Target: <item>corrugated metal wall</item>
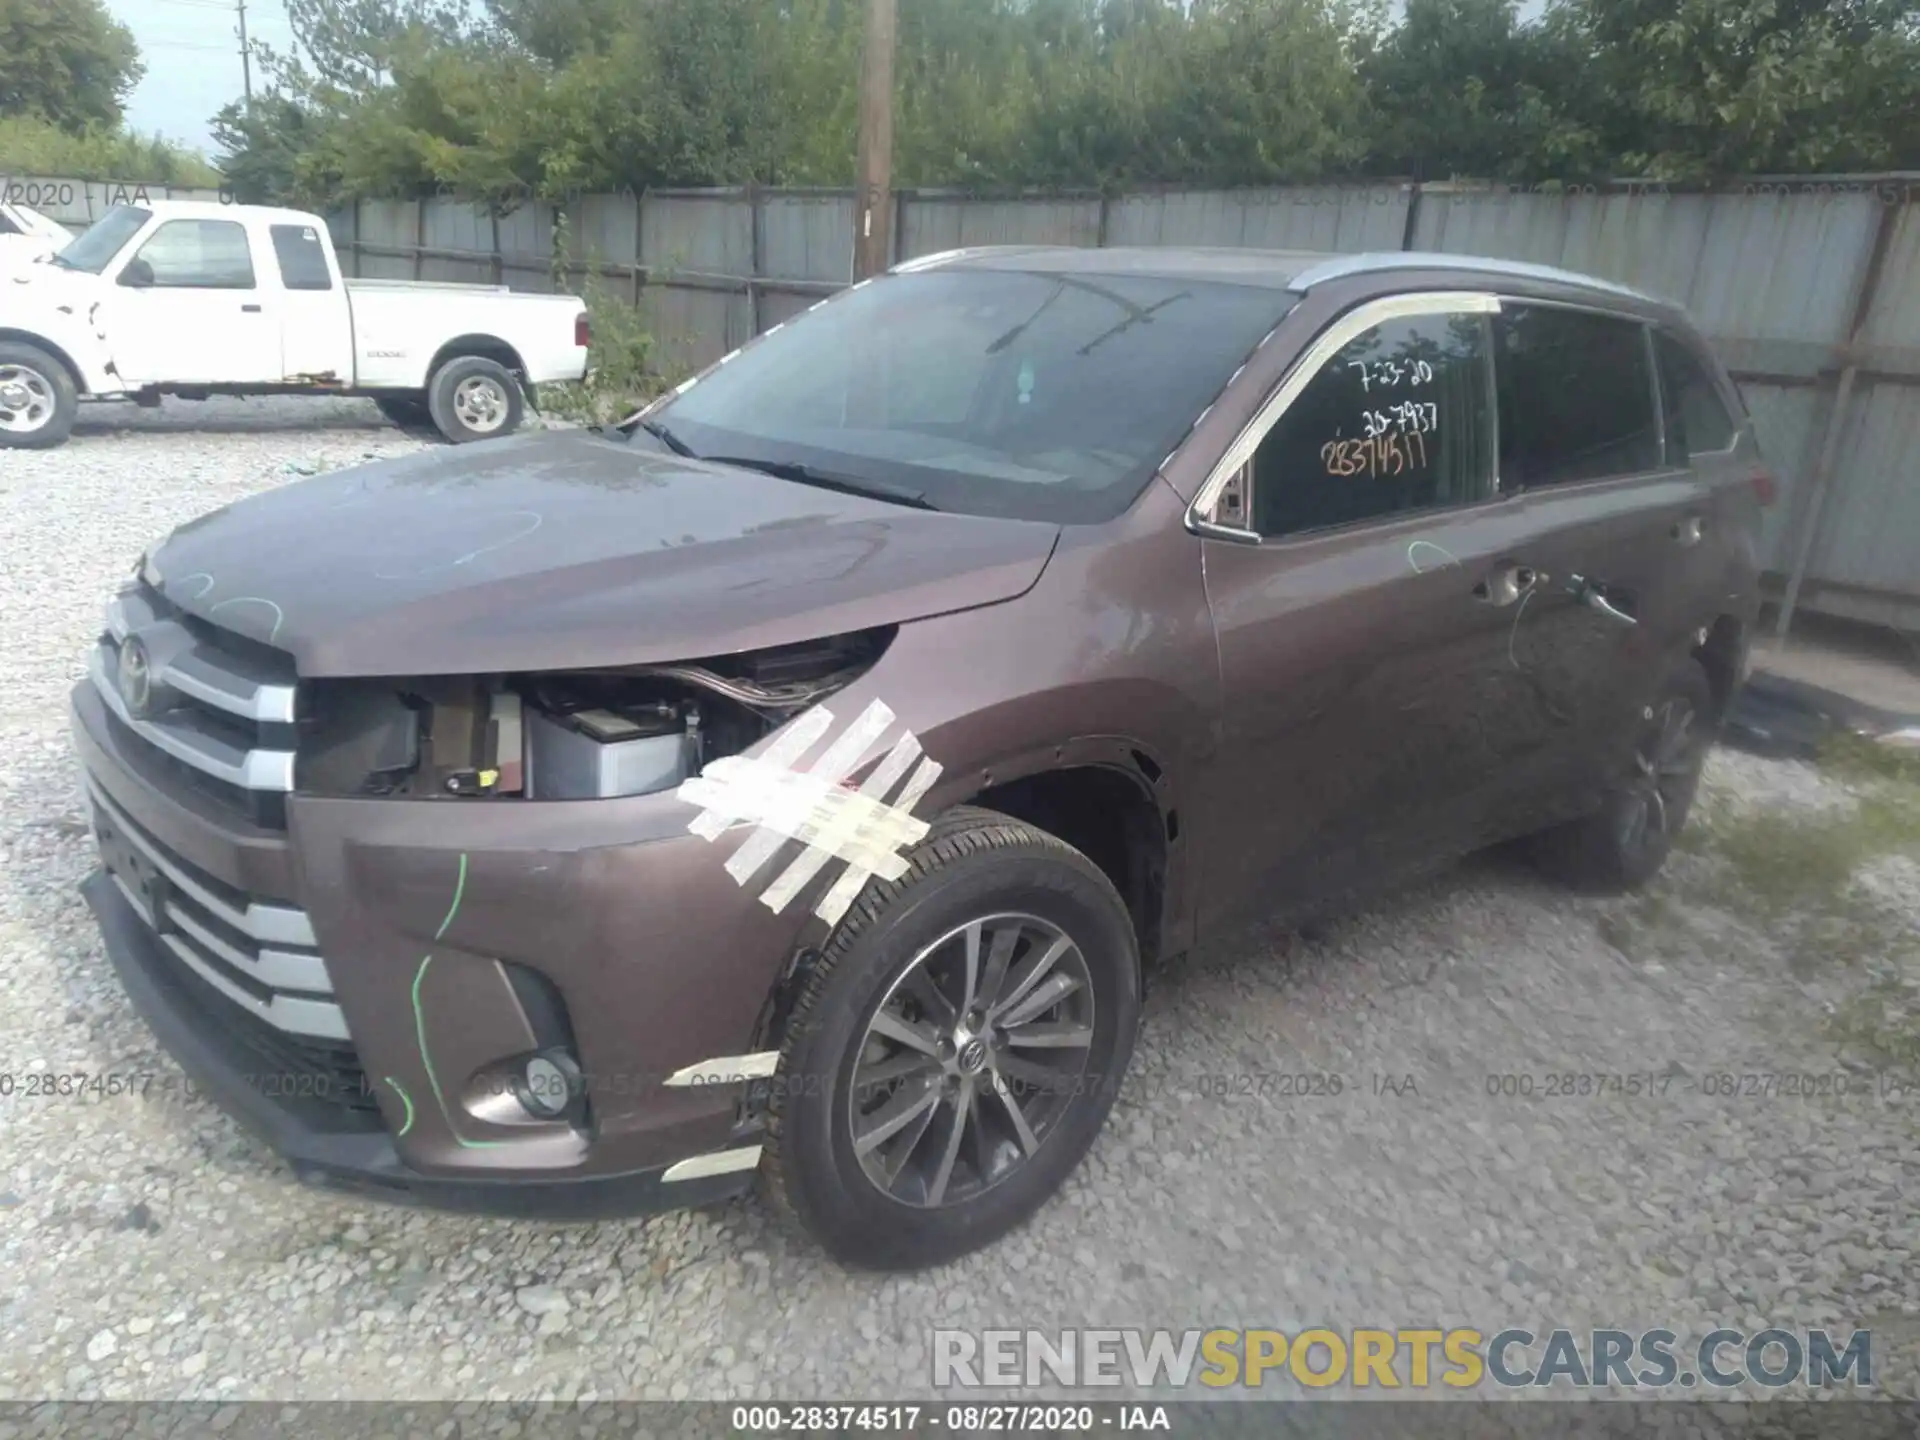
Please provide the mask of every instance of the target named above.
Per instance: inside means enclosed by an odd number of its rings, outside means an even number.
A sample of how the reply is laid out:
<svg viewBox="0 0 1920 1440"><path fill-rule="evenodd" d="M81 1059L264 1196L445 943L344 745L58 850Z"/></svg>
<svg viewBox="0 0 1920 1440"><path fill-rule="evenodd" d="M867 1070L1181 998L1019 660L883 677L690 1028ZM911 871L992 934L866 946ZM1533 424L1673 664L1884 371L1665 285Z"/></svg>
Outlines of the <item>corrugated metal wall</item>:
<svg viewBox="0 0 1920 1440"><path fill-rule="evenodd" d="M1920 276L1920 177L1879 176L1741 183L1703 194L1632 182L1565 193L1481 184L1417 186L1397 182L1283 189L986 198L931 190L897 194L890 242L896 259L987 244L1192 245L1340 252L1423 249L1533 260L1609 277L1686 303L1738 378L1785 494L1767 517L1767 562L1811 608L1920 627ZM498 218L461 200L367 201L331 221L350 268L362 275L553 288L556 221L563 221L573 284L588 263L631 299L644 301L667 365L702 366L850 282L855 209L851 192L731 189L585 197L561 207L532 202Z"/></svg>

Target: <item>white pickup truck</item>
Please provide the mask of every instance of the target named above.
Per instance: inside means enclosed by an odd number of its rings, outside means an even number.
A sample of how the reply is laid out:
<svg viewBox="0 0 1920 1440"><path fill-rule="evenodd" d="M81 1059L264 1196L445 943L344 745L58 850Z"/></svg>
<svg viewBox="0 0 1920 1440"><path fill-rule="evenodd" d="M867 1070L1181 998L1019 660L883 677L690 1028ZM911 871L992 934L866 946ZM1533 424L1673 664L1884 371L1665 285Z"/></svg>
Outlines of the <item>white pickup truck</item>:
<svg viewBox="0 0 1920 1440"><path fill-rule="evenodd" d="M122 399L156 406L160 397L299 393L368 396L397 424L432 425L454 442L494 438L519 427L533 386L582 379L587 372L589 331L585 305L578 297L514 293L502 287L344 278L323 220L299 211L206 202L158 201L114 208L52 257L0 277L0 447L49 447L68 437L81 399Z"/></svg>

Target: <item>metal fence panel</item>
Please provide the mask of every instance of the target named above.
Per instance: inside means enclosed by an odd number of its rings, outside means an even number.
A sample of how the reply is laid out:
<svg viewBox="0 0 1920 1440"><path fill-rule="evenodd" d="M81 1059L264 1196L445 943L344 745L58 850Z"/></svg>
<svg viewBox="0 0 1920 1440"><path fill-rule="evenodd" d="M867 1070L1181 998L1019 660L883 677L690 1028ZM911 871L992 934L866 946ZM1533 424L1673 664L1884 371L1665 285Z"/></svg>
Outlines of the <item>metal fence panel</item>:
<svg viewBox="0 0 1920 1440"><path fill-rule="evenodd" d="M1783 573L1794 560L1793 519L1804 512L1805 486L1831 407L1832 395L1809 386L1747 381L1739 385L1754 422L1756 436L1763 455L1780 482L1780 493L1774 505L1763 512L1762 560L1767 569Z"/></svg>
<svg viewBox="0 0 1920 1440"><path fill-rule="evenodd" d="M1118 246L1195 246L1348 252L1400 249L1411 191L1405 185L1383 183L1369 186L1332 186L1240 191L1163 192L1119 197L1109 203L1106 243Z"/></svg>
<svg viewBox="0 0 1920 1440"><path fill-rule="evenodd" d="M782 194L769 191L761 200L761 272L762 276L846 284L851 282L855 201L851 194Z"/></svg>
<svg viewBox="0 0 1920 1440"><path fill-rule="evenodd" d="M744 191L710 192L651 192L641 199L641 256L649 267L670 272L677 269L716 275L747 277L751 272L753 253L751 209Z"/></svg>
<svg viewBox="0 0 1920 1440"><path fill-rule="evenodd" d="M1101 202L1096 198L1032 198L993 200L915 191L901 197L899 258L906 259L963 247L1014 244L1054 244L1092 247L1099 243Z"/></svg>
<svg viewBox="0 0 1920 1440"><path fill-rule="evenodd" d="M1911 597L1920 589L1920 485L1913 458L1920 450L1920 407L1913 386L1888 382L1864 382L1853 398L1836 473L1842 480L1833 487L1809 565L1809 581Z"/></svg>

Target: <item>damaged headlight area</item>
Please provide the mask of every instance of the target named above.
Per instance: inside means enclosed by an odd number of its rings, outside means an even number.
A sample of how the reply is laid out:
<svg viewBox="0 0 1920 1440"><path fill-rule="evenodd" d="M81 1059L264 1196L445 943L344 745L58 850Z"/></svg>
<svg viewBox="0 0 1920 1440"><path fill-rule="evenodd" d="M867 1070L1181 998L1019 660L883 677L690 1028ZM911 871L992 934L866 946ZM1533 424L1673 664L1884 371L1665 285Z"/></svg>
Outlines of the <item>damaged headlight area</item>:
<svg viewBox="0 0 1920 1440"><path fill-rule="evenodd" d="M641 795L674 788L715 760L741 753L791 718L859 678L881 657L895 632L890 626L777 648L663 664L539 674L309 682L304 688L295 789L322 795L563 800Z"/></svg>

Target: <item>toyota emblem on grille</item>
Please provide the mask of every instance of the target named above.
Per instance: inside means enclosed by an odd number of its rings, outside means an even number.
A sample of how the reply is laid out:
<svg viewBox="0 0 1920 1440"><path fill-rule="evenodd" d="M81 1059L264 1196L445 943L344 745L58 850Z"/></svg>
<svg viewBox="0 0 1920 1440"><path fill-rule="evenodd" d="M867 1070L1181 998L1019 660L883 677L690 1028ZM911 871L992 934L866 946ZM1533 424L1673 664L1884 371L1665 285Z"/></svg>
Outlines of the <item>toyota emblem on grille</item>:
<svg viewBox="0 0 1920 1440"><path fill-rule="evenodd" d="M137 718L143 718L149 713L153 697L153 682L151 662L145 646L137 636L129 636L123 643L120 650L117 675L117 686L119 694L130 714Z"/></svg>

